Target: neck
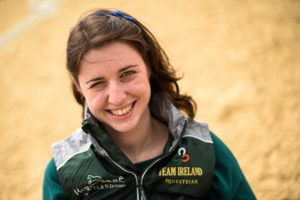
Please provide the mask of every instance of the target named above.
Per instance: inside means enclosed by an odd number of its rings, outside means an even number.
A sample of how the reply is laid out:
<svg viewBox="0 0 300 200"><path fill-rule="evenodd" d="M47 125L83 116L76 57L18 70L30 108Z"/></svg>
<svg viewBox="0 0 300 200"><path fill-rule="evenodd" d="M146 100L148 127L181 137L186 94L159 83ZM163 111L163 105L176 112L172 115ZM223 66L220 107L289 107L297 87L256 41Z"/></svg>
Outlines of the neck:
<svg viewBox="0 0 300 200"><path fill-rule="evenodd" d="M118 133L109 131L111 137L116 144L125 154L133 163L137 163L143 161L153 158L162 154L163 150L168 138L168 130L166 126L151 116L149 111L144 119L143 123L141 124L133 130L129 132L123 133Z"/></svg>

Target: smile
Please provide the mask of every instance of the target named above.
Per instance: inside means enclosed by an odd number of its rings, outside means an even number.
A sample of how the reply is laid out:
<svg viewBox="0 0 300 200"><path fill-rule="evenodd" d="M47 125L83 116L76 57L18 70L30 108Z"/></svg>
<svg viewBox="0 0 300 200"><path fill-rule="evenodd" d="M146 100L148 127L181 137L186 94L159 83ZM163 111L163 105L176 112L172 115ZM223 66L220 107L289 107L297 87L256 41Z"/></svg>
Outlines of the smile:
<svg viewBox="0 0 300 200"><path fill-rule="evenodd" d="M110 113L115 116L122 116L127 114L132 110L134 103L131 104L125 107L120 109L116 109L110 110Z"/></svg>

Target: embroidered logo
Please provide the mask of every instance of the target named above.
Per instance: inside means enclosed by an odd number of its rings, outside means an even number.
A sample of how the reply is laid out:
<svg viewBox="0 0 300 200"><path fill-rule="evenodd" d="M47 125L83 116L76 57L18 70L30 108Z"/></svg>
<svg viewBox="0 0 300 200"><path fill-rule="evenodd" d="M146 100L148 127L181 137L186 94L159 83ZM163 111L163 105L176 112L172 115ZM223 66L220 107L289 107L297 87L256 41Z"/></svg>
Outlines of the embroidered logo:
<svg viewBox="0 0 300 200"><path fill-rule="evenodd" d="M105 179L100 176L87 175L87 185L81 188L74 189L74 193L78 196L85 195L83 196L88 196L91 191L97 190L112 189L117 188L121 188L126 186L125 184L124 177L122 176L117 177L119 178L107 178Z"/></svg>
<svg viewBox="0 0 300 200"><path fill-rule="evenodd" d="M182 185L194 185L199 184L200 177L203 175L203 171L201 167L199 166L189 166L189 164L185 164L190 161L191 157L187 152L186 148L183 147L179 148L176 154L173 158L173 162L175 163L175 166L166 166L161 168L157 176L164 177L164 182L169 185L173 184Z"/></svg>
<svg viewBox="0 0 300 200"><path fill-rule="evenodd" d="M174 162L175 162L180 165L180 164L185 163L187 163L190 159L190 155L187 153L185 148L184 147L180 147L182 148L179 148L177 153L174 157Z"/></svg>

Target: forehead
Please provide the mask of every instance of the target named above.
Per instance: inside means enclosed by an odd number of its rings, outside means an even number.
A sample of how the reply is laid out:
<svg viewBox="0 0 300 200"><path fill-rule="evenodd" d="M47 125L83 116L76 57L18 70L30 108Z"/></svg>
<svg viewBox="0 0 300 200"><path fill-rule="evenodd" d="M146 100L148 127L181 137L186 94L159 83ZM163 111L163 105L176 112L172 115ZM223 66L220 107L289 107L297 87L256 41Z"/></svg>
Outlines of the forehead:
<svg viewBox="0 0 300 200"><path fill-rule="evenodd" d="M142 58L138 51L133 47L125 42L116 41L114 42L106 43L106 44L100 47L89 50L84 56L82 60L82 64L87 63L100 63L110 61L124 60L122 61L128 60L132 60L140 59Z"/></svg>
<svg viewBox="0 0 300 200"><path fill-rule="evenodd" d="M100 47L89 50L84 56L81 62L79 71L79 75L87 74L91 75L94 73L102 71L109 71L111 72L120 70L122 68L132 65L142 66L147 68L142 58L137 50L133 47L125 42L121 42L117 41L118 42L111 42L104 45Z"/></svg>

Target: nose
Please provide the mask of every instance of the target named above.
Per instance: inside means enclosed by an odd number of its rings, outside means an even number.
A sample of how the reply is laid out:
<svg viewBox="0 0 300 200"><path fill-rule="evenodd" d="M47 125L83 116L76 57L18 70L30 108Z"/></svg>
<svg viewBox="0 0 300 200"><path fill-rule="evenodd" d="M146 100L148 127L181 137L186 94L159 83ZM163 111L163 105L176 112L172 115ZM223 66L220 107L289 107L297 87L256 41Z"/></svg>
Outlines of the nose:
<svg viewBox="0 0 300 200"><path fill-rule="evenodd" d="M112 83L109 85L108 96L108 102L111 104L116 105L120 105L125 101L126 97L126 92L125 92L123 87L118 83Z"/></svg>

